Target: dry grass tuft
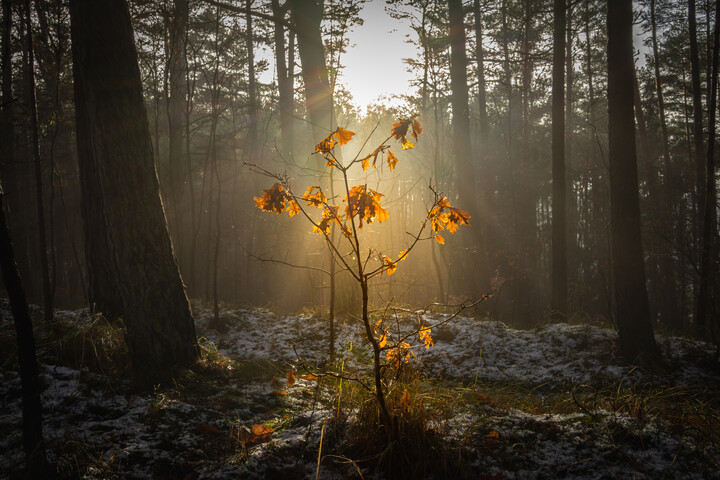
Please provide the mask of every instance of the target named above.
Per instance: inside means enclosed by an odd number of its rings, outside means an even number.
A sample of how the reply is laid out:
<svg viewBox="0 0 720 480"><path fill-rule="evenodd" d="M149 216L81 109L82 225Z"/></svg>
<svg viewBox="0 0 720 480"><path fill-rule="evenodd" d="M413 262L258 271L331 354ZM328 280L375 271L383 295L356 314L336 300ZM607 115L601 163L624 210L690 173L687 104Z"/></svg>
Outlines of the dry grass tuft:
<svg viewBox="0 0 720 480"><path fill-rule="evenodd" d="M389 381L386 393L386 403L394 422L395 436L388 434L389 430L383 425L376 399L366 391L357 388L353 394L346 394L345 401L347 408L357 407L357 413L351 420L347 435L345 456L356 459L357 464L383 474L387 479L450 478L463 477L466 469L462 460L460 449L450 447L445 440L446 434L444 422L449 416L453 401L430 382L414 372Z"/></svg>
<svg viewBox="0 0 720 480"><path fill-rule="evenodd" d="M115 375L128 371L130 367L130 359L124 338L125 330L119 322L111 322L101 315L96 315L89 324L80 325L63 320L57 320L48 327L47 337L43 338L41 346L53 360L59 364L80 370L86 368L92 372L107 375Z"/></svg>

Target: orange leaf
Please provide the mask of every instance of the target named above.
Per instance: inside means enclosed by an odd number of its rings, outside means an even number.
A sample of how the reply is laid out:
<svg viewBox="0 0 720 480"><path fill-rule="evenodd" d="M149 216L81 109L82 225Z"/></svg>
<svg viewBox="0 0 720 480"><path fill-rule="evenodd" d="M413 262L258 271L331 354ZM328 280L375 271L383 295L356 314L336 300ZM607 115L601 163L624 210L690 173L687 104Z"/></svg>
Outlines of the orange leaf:
<svg viewBox="0 0 720 480"><path fill-rule="evenodd" d="M406 259L409 253L409 248L404 250L399 254L398 261L400 261Z"/></svg>
<svg viewBox="0 0 720 480"><path fill-rule="evenodd" d="M236 433L234 433L234 437L240 442L243 447L247 447L258 444L267 442L271 440L274 431L271 426L254 424L251 431L244 427L239 427Z"/></svg>
<svg viewBox="0 0 720 480"><path fill-rule="evenodd" d="M346 213L346 217L349 221L357 215L359 218L359 228L362 228L364 222L371 223L375 220L382 222L389 218L388 212L380 206L379 201L383 195L373 190L366 187L366 185L359 185L350 189L349 194L342 200L347 202Z"/></svg>
<svg viewBox="0 0 720 480"><path fill-rule="evenodd" d="M389 257L385 256L383 258L384 266L384 270L387 271L388 275L392 275L396 271L397 267L397 263L393 261Z"/></svg>
<svg viewBox="0 0 720 480"><path fill-rule="evenodd" d="M369 169L370 165L370 157L365 157L367 158L362 159L362 167L363 171L367 171Z"/></svg>
<svg viewBox="0 0 720 480"><path fill-rule="evenodd" d="M287 392L283 390L277 390L273 391L273 394L278 395L284 396L287 395Z"/></svg>
<svg viewBox="0 0 720 480"><path fill-rule="evenodd" d="M444 245L445 243L445 242L444 238L440 235L435 235L435 239L439 244Z"/></svg>
<svg viewBox="0 0 720 480"><path fill-rule="evenodd" d="M296 380L295 379L294 373L291 369L287 374L287 385L292 385L294 384Z"/></svg>
<svg viewBox="0 0 720 480"><path fill-rule="evenodd" d="M426 349L428 349L432 346L434 346L434 343L431 336L431 328L427 327L421 327L418 333L420 338L424 343Z"/></svg>
<svg viewBox="0 0 720 480"><path fill-rule="evenodd" d="M287 205L286 210L288 213L289 218L291 218L296 215L300 213L301 211L299 204L294 200L291 200Z"/></svg>
<svg viewBox="0 0 720 480"><path fill-rule="evenodd" d="M317 225L313 226L313 233L322 233L329 236L330 232L331 226L333 222L340 224L338 217L338 211L339 207L331 205L323 211L323 212L321 221Z"/></svg>
<svg viewBox="0 0 720 480"><path fill-rule="evenodd" d="M403 138L401 149L402 150L406 150L414 148L415 144L405 138Z"/></svg>
<svg viewBox="0 0 720 480"><path fill-rule="evenodd" d="M417 121L413 116L412 127L413 132L411 136L417 140L419 135L423 133L422 127L419 121Z"/></svg>
<svg viewBox="0 0 720 480"><path fill-rule="evenodd" d="M499 442L500 435L498 431L495 430L491 430L485 437L485 441L486 445L491 446L497 445Z"/></svg>
<svg viewBox="0 0 720 480"><path fill-rule="evenodd" d="M391 131L391 135L392 135L398 140L400 140L406 136L409 125L410 127L411 120L407 119L405 120L400 120L399 122L393 123Z"/></svg>
<svg viewBox="0 0 720 480"><path fill-rule="evenodd" d="M388 151L387 162L391 171L395 169L396 164L398 163L398 159L397 158L392 152Z"/></svg>
<svg viewBox="0 0 720 480"><path fill-rule="evenodd" d="M318 144L315 147L315 151L321 154L326 155L330 153L334 147L336 142L333 138L334 131Z"/></svg>
<svg viewBox="0 0 720 480"><path fill-rule="evenodd" d="M266 436L270 436L273 432L274 434L274 429L271 427L267 425L262 425L254 424L252 428L252 433L255 435L259 437Z"/></svg>
<svg viewBox="0 0 720 480"><path fill-rule="evenodd" d="M345 129L339 126L334 134L337 139L340 146L347 144L352 138L356 133Z"/></svg>
<svg viewBox="0 0 720 480"><path fill-rule="evenodd" d="M312 374L310 374L300 377L304 380L311 381L317 381L318 379L318 377Z"/></svg>
<svg viewBox="0 0 720 480"><path fill-rule="evenodd" d="M306 192L303 194L302 199L307 202L307 206L314 206L317 208L322 208L327 201L327 200L320 186L315 185L313 186L309 186ZM318 191L314 193L315 189Z"/></svg>
<svg viewBox="0 0 720 480"><path fill-rule="evenodd" d="M258 209L269 212L275 212L279 215L282 213L286 206L288 200L292 200L289 194L284 191L283 187L280 183L276 183L270 188L264 191L262 197L253 197Z"/></svg>

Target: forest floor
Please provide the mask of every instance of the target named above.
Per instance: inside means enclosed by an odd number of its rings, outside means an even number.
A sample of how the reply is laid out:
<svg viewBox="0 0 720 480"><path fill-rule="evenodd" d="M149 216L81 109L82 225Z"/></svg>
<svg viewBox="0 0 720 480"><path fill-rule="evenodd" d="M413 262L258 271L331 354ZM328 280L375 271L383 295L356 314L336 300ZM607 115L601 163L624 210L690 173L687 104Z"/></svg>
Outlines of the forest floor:
<svg viewBox="0 0 720 480"><path fill-rule="evenodd" d="M417 357L388 384L388 402L394 412L418 429L406 428L392 451L379 452L372 423L373 402L356 383L314 376L328 366L350 375L367 375L370 357L357 320L338 321L337 362L330 366L322 358L327 350L327 322L312 314L279 315L264 309L227 309L214 321L209 310L197 306L194 313L204 357L195 368L179 373L172 382L153 386L129 375L120 330L84 311L59 311L53 325L42 325L40 310L34 309L43 390L44 430L50 460L63 478L170 479L420 478L487 479L595 478L720 479L720 374L713 345L699 340L657 335L662 356L650 366L630 367L619 358L615 331L601 326L560 323L544 325L532 330L516 330L496 321L459 317L432 330L435 347L416 349ZM7 301L0 301L0 478L17 478L22 469L20 383L17 372L14 331ZM413 328L420 314L425 325L443 321L448 315L417 313L393 319L397 328Z"/></svg>

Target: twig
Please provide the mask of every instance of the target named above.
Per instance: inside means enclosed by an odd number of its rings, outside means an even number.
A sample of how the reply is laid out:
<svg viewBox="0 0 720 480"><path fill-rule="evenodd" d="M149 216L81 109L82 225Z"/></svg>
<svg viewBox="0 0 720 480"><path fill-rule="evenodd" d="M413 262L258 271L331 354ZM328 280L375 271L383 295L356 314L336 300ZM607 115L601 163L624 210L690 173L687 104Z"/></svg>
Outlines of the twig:
<svg viewBox="0 0 720 480"><path fill-rule="evenodd" d="M311 270L320 272L325 274L329 276L330 272L320 268L310 266L293 264L282 260L278 260L271 258L264 258L257 255L248 250L243 244L239 244L246 254L252 258L261 262L274 263L283 265L288 266L294 268Z"/></svg>
<svg viewBox="0 0 720 480"><path fill-rule="evenodd" d="M302 358L298 353L294 345L292 345L293 352L294 352L297 359L300 363L302 368L309 373L311 373L318 378L329 377L350 381L356 382L361 386L368 391L372 392L374 390L359 378L347 376L343 374L340 374L323 369L322 371L314 371L313 367Z"/></svg>

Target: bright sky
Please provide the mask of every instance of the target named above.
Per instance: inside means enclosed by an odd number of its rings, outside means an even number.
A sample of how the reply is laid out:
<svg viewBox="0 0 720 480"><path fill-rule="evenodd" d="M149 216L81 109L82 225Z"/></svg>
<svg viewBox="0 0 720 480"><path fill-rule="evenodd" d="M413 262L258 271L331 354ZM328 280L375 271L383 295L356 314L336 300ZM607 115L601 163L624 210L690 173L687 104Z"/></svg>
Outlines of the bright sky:
<svg viewBox="0 0 720 480"><path fill-rule="evenodd" d="M408 92L411 75L406 71L407 66L401 59L415 57L418 53L413 45L406 43L406 35L412 34L408 21L395 20L385 13L385 0L369 0L362 8L360 15L364 20L364 25L356 27L349 35L350 47L340 62L346 67L341 72L339 81L345 85L352 95L356 104L362 108L384 95L404 94Z"/></svg>
<svg viewBox="0 0 720 480"><path fill-rule="evenodd" d="M391 18L385 11L385 0L370 0L362 6L360 15L364 20L363 26L357 26L348 34L349 42L348 50L341 59L341 63L345 66L338 81L344 85L352 94L355 104L363 111L365 106L384 95L404 94L408 92L411 75L406 70L407 66L402 62L402 58L411 58L417 55L416 48L406 42L406 36L412 32L407 21L401 21ZM269 83L273 82L274 68L274 60L272 52L269 48L262 48L257 57L267 60L270 65L269 69L260 74L260 81Z"/></svg>

